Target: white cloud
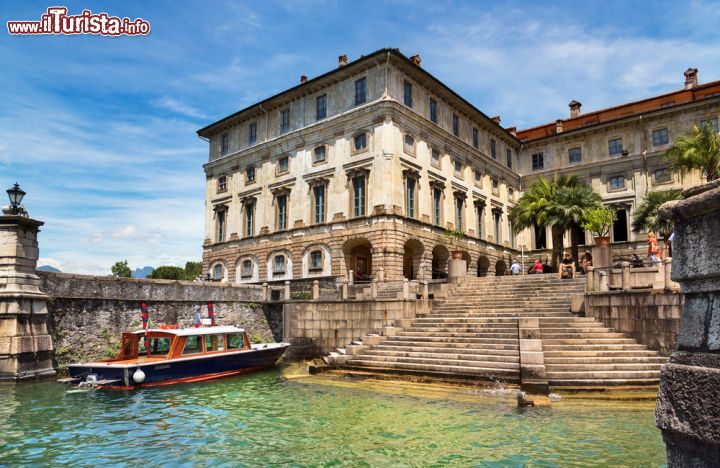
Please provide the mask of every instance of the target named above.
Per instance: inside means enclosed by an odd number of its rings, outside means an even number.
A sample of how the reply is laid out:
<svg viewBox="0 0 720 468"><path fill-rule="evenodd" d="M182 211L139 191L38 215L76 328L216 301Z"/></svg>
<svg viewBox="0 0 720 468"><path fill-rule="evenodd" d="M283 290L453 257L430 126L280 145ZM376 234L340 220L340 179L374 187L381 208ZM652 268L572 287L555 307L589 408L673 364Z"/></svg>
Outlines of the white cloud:
<svg viewBox="0 0 720 468"><path fill-rule="evenodd" d="M172 111L193 118L205 119L207 116L195 108L169 96L164 96L150 102L155 107Z"/></svg>

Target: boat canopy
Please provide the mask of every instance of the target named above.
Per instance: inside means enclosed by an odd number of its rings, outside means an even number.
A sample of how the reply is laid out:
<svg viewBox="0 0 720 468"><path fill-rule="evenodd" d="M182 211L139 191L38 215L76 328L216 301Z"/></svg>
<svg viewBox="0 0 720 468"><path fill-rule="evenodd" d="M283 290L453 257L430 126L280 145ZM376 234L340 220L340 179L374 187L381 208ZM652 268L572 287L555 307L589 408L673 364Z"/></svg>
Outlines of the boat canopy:
<svg viewBox="0 0 720 468"><path fill-rule="evenodd" d="M132 332L136 334L153 333L165 333L178 336L203 335L211 335L227 333L244 333L245 329L233 326L203 326L205 327L173 328L153 328L146 330L139 330Z"/></svg>

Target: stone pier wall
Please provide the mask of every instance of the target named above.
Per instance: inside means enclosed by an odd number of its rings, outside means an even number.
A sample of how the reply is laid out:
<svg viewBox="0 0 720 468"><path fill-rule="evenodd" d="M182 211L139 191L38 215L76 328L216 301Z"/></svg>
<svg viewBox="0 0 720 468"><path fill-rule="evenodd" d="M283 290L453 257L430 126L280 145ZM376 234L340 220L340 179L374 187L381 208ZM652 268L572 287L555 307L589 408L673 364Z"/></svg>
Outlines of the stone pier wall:
<svg viewBox="0 0 720 468"><path fill-rule="evenodd" d="M282 337L282 312L275 306L262 304L262 286L230 286L222 284L106 277L42 272L37 272L42 280L41 289L51 298L48 304L48 328L54 342L56 365L61 368L71 362L109 357L117 352L120 333L141 327L140 304L146 301L149 307L151 321L156 324L165 323L191 324L197 312L207 317L207 302L212 301L215 305L217 321L223 324L236 324L246 328L251 338L257 341L280 341Z"/></svg>
<svg viewBox="0 0 720 468"><path fill-rule="evenodd" d="M585 316L593 317L600 321L606 326L621 332L665 356L669 356L676 348L682 310L682 295L679 291L655 290L632 290L628 291L613 291L588 293L585 297Z"/></svg>
<svg viewBox="0 0 720 468"><path fill-rule="evenodd" d="M382 300L378 301L351 301L347 302L337 301L299 302L285 303L283 317L283 340L293 345L285 355L291 359L298 359L318 357L345 346L352 341L370 333L379 333L383 326L394 324L396 320L414 318L417 313L426 313L430 306L429 301L419 300L415 301Z"/></svg>

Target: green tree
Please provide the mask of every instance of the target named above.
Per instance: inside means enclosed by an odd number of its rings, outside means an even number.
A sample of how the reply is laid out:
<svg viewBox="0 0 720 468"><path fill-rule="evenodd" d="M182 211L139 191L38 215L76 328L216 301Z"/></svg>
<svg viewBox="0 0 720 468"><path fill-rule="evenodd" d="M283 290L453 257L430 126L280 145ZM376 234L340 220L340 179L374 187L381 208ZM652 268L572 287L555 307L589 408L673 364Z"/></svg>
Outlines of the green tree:
<svg viewBox="0 0 720 468"><path fill-rule="evenodd" d="M185 265L185 280L191 281L195 279L200 276L201 276L202 272L202 262L196 262L188 261Z"/></svg>
<svg viewBox="0 0 720 468"><path fill-rule="evenodd" d="M153 271L148 277L153 279L185 280L185 271L183 268L176 266L160 266Z"/></svg>
<svg viewBox="0 0 720 468"><path fill-rule="evenodd" d="M126 277L128 278L132 276L132 272L128 265L127 259L123 261L119 261L114 264L111 268L111 272L113 276L118 277Z"/></svg>
<svg viewBox="0 0 720 468"><path fill-rule="evenodd" d="M661 191L652 191L647 194L635 211L632 226L633 232L638 233L644 230L655 232L657 236L663 238L666 246L670 249L670 243L669 238L674 228L674 223L670 220L659 216L659 210L660 206L669 201L683 199L681 190L676 189Z"/></svg>
<svg viewBox="0 0 720 468"><path fill-rule="evenodd" d="M686 134L676 139L665 155L666 160L670 162L671 169L686 173L695 169L703 171L707 178L708 183L720 177L720 134L716 133L711 123L709 121L706 126L702 128L695 126Z"/></svg>
<svg viewBox="0 0 720 468"><path fill-rule="evenodd" d="M600 202L599 196L588 186L580 182L576 176L561 176L555 178L551 181L542 177L532 185L528 189L509 212L509 216L515 233L534 226L544 228L550 226L553 247L552 266L556 271L560 262L564 246L563 235L565 231L581 224L586 210L598 206ZM577 245L579 241L571 231L571 241L574 247L573 254L577 260Z"/></svg>

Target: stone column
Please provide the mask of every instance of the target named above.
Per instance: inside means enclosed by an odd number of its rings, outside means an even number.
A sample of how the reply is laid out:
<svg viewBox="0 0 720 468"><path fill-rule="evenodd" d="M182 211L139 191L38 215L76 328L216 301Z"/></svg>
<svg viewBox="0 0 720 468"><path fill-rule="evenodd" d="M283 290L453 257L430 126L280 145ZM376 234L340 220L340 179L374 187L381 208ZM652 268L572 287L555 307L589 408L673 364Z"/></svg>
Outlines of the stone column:
<svg viewBox="0 0 720 468"><path fill-rule="evenodd" d="M594 267L590 265L587 269L586 274L586 293L593 292L594 288L594 280L595 282L594 275Z"/></svg>
<svg viewBox="0 0 720 468"><path fill-rule="evenodd" d="M320 294L320 285L319 280L314 280L313 283L312 295L312 299L315 301L319 300Z"/></svg>
<svg viewBox="0 0 720 468"><path fill-rule="evenodd" d="M45 223L22 216L9 215L0 217L0 379L20 380L55 375L52 360L53 344L47 330L47 303L50 298L40 290L41 280L35 273L39 252L37 240L38 228Z"/></svg>
<svg viewBox="0 0 720 468"><path fill-rule="evenodd" d="M631 281L631 277L630 262L621 262L621 288L624 290L630 290L632 286Z"/></svg>
<svg viewBox="0 0 720 468"><path fill-rule="evenodd" d="M291 285L290 281L285 281L284 284L284 296L283 300L286 301L290 301L291 299Z"/></svg>
<svg viewBox="0 0 720 468"><path fill-rule="evenodd" d="M667 462L670 467L692 466L697 467L717 466L720 455L720 265L718 261L718 233L720 229L720 180L684 191L686 199L665 204L661 209L661 215L675 220L675 239L673 247L672 279L679 282L685 297L678 340L678 347L662 370L656 410L656 424L661 429L667 449Z"/></svg>

